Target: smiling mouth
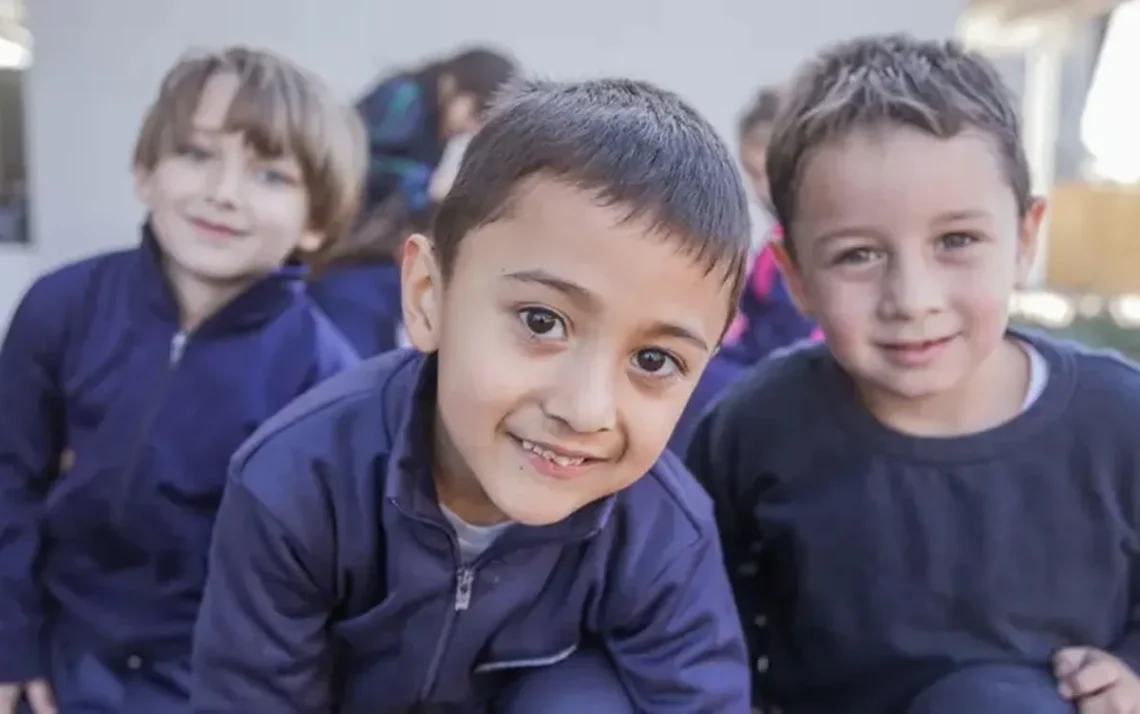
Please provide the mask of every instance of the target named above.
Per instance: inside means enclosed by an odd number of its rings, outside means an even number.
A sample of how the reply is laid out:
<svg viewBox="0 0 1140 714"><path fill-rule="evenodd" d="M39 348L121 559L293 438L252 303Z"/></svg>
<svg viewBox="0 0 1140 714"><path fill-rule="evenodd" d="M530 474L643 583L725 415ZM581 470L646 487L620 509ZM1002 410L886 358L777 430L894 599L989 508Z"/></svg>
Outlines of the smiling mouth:
<svg viewBox="0 0 1140 714"><path fill-rule="evenodd" d="M908 342L886 343L882 344L881 347L888 350L903 352L918 352L940 346L947 343L955 337L951 336L927 340Z"/></svg>
<svg viewBox="0 0 1140 714"><path fill-rule="evenodd" d="M551 463L564 468L574 468L588 465L600 461L601 459L578 453L567 453L549 446L511 435L511 437L521 449L537 456Z"/></svg>
<svg viewBox="0 0 1140 714"><path fill-rule="evenodd" d="M226 225L195 218L191 218L190 221L194 226L202 230L213 233L230 237L236 237L244 235L245 231L238 230Z"/></svg>

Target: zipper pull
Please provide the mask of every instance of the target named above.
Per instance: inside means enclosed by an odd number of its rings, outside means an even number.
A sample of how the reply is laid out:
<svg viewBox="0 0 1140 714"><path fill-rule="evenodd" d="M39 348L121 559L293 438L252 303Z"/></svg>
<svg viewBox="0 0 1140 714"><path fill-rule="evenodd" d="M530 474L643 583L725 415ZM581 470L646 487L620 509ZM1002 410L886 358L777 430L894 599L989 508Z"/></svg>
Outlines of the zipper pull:
<svg viewBox="0 0 1140 714"><path fill-rule="evenodd" d="M180 360L184 351L188 337L187 332L179 331L173 337L171 341L169 361L171 366L176 365Z"/></svg>
<svg viewBox="0 0 1140 714"><path fill-rule="evenodd" d="M470 604L475 576L475 572L472 568L462 567L457 572L457 580L455 602L454 608L456 612L461 612L467 610Z"/></svg>

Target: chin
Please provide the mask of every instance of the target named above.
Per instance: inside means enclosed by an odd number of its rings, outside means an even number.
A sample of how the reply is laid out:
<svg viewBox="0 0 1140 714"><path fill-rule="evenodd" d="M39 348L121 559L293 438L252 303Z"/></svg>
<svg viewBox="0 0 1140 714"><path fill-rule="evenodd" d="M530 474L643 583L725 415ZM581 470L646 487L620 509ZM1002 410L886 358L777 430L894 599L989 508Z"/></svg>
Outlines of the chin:
<svg viewBox="0 0 1140 714"><path fill-rule="evenodd" d="M492 497L492 502L509 520L529 527L539 527L561 522L580 508L584 504L569 503L550 494L540 495L522 493L509 497Z"/></svg>

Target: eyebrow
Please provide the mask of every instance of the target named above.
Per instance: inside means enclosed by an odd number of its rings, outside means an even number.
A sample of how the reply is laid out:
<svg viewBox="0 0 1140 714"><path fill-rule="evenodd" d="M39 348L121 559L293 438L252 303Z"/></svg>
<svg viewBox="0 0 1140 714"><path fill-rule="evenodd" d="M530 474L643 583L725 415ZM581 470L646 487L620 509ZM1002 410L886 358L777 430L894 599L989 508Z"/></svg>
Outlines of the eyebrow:
<svg viewBox="0 0 1140 714"><path fill-rule="evenodd" d="M505 274L503 278L516 282L541 285L561 293L584 310L597 313L601 300L592 292L578 284L558 277L544 270L526 270ZM654 335L672 337L688 341L698 346L707 352L711 350L706 341L692 331L678 324L661 321L653 324L648 332Z"/></svg>
<svg viewBox="0 0 1140 714"><path fill-rule="evenodd" d="M937 222L941 223L972 219L985 219L991 216L990 212L979 209L967 209L961 210L949 211L939 215L937 218Z"/></svg>
<svg viewBox="0 0 1140 714"><path fill-rule="evenodd" d="M819 236L816 243L821 245L825 245L838 239L862 237L874 237L879 235L879 231L869 226L861 225L850 225L829 231ZM965 209L963 210L954 210L943 213L935 217L934 223L939 224L965 220L987 219L991 217L991 213L981 209Z"/></svg>

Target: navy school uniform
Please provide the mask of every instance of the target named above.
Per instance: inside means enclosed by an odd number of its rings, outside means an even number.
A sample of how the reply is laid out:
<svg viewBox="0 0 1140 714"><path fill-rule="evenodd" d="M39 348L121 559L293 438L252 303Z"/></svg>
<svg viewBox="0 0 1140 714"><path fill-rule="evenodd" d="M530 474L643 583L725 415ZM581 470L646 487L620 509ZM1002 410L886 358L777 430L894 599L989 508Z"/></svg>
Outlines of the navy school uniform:
<svg viewBox="0 0 1140 714"><path fill-rule="evenodd" d="M55 681L62 712L97 704L82 697L130 698L115 679L150 672L170 683L167 694L184 697L191 635L204 583L208 545L231 454L264 420L320 380L358 361L350 346L306 298L301 267L287 267L263 279L190 334L179 331L177 306L164 278L155 238L145 229L141 247L84 260L39 278L27 293L14 316L0 355L0 634L0 681L13 682L48 675ZM112 711L131 711L131 702L104 703ZM99 692L68 691L68 685L101 688ZM150 704L133 710L156 711Z"/></svg>
<svg viewBox="0 0 1140 714"><path fill-rule="evenodd" d="M823 344L796 349L755 367L700 423L687 462L712 495L741 613L748 623L753 656L769 658L757 691L787 714L870 714L1073 710L1059 700L1049 660L1060 647L1083 645L1108 650L1140 670L1140 624L1135 620L1140 576L1140 371L1118 358L1038 336L1015 334L1036 349L1048 366L1048 381L1038 398L1010 422L981 433L953 438L917 438L887 429L862 407L849 380ZM767 618L763 631L750 626L756 617Z"/></svg>
<svg viewBox="0 0 1140 714"><path fill-rule="evenodd" d="M434 410L435 360L404 349L374 358L315 389L271 420L236 454L217 527L194 650L194 711L202 713L370 714L385 706L397 711L417 705L454 705L449 711L478 711L518 674L565 661L578 648L597 643L609 652L637 711L748 713L749 673L741 630L724 569L709 500L676 458L666 453L647 475L627 489L585 507L562 522L543 527L512 526L472 563L463 563L454 531L440 511L432 483L429 427Z"/></svg>
<svg viewBox="0 0 1140 714"><path fill-rule="evenodd" d="M313 300L351 343L359 356L368 357L395 349L401 344L402 321L399 266L392 262L372 262L333 267L309 284L308 289Z"/></svg>

